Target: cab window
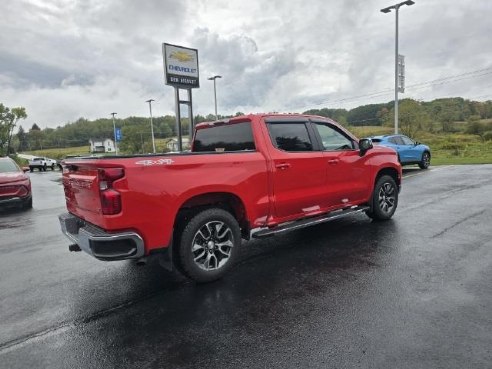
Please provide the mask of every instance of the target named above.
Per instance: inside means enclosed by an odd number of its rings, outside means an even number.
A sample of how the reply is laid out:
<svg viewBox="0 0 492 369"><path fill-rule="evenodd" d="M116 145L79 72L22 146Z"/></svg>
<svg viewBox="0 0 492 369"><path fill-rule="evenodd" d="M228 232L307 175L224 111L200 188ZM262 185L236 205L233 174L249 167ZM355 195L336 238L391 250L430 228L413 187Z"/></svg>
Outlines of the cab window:
<svg viewBox="0 0 492 369"><path fill-rule="evenodd" d="M351 150L355 148L353 140L348 137L330 125L321 123L315 123L315 126L318 132L321 139L323 150L328 151L347 150Z"/></svg>

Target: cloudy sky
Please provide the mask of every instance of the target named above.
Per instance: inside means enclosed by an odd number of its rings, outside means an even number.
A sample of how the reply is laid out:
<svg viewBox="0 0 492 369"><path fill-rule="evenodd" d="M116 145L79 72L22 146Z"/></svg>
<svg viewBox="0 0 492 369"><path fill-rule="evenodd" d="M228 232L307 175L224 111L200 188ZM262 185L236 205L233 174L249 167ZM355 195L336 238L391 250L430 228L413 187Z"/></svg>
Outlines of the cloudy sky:
<svg viewBox="0 0 492 369"><path fill-rule="evenodd" d="M35 122L42 127L55 127L82 117L93 120L117 112L119 117L148 115L147 99L154 98L153 115L174 114L174 89L164 84L162 46L164 42L199 49L200 88L192 90L194 114L208 114L214 112L213 83L206 78L219 73L223 78L217 81L218 114L279 111L298 112L313 108L350 108L365 104L392 101L394 92L394 51L395 13L383 14L378 10L395 3L390 0L223 0L2 0L0 6L3 20L0 24L0 102L10 107L25 106L29 117L24 124L27 128ZM406 56L406 93L400 96L426 100L442 97L459 96L482 101L492 98L492 0L415 0L415 5L400 8L400 53Z"/></svg>

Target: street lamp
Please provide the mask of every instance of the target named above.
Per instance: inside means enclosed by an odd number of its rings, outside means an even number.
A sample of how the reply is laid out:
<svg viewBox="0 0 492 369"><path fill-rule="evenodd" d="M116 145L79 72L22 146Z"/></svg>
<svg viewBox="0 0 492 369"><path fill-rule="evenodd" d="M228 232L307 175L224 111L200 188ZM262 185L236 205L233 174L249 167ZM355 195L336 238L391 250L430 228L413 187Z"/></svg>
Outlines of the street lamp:
<svg viewBox="0 0 492 369"><path fill-rule="evenodd" d="M223 77L219 75L215 75L215 76L208 78L208 80L213 80L214 84L214 96L215 108L215 112L216 120L218 120L217 106L217 102L216 85L216 80L217 78L221 78Z"/></svg>
<svg viewBox="0 0 492 369"><path fill-rule="evenodd" d="M395 134L398 134L398 16L399 8L404 5L410 6L416 3L412 0L408 0L379 10L384 13L389 13L393 9L395 9L396 20L395 43L395 104Z"/></svg>
<svg viewBox="0 0 492 369"><path fill-rule="evenodd" d="M153 149L153 153L156 153L155 143L153 125L152 109L151 104L154 100L155 101L154 99L150 99L145 102L149 103L150 116L151 130L152 141Z"/></svg>
<svg viewBox="0 0 492 369"><path fill-rule="evenodd" d="M117 155L117 143L116 136L115 119L115 115L118 113L114 112L112 114L111 112L113 123L114 140L115 148L115 155Z"/></svg>

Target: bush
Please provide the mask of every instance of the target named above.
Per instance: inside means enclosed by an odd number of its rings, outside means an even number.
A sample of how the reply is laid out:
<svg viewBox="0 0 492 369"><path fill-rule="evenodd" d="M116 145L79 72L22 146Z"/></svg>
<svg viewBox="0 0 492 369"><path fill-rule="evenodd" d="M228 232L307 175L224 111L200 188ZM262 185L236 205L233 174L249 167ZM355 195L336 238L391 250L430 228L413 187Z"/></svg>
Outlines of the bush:
<svg viewBox="0 0 492 369"><path fill-rule="evenodd" d="M27 159L21 158L14 154L12 155L8 155L21 167L27 166L29 165L29 161Z"/></svg>
<svg viewBox="0 0 492 369"><path fill-rule="evenodd" d="M492 131L486 131L483 135L483 139L486 141L492 141Z"/></svg>

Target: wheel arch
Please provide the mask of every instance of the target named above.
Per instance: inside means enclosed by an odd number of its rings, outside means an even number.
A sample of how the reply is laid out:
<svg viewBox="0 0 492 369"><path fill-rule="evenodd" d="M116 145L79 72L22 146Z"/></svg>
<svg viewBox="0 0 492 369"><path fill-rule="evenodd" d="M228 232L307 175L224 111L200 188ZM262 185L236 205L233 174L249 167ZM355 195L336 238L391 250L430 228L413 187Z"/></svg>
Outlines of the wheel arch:
<svg viewBox="0 0 492 369"><path fill-rule="evenodd" d="M184 223L198 212L209 208L218 207L231 213L237 221L241 229L242 235L244 237L249 235L249 224L247 214L246 207L242 199L234 193L228 192L212 192L195 195L185 200L179 208L174 223L174 229L179 230Z"/></svg>
<svg viewBox="0 0 492 369"><path fill-rule="evenodd" d="M387 175L391 176L394 180L398 187L399 189L401 186L401 178L400 178L398 170L394 168L390 167L386 167L379 170L373 182L373 186L375 186L377 182L382 176Z"/></svg>

